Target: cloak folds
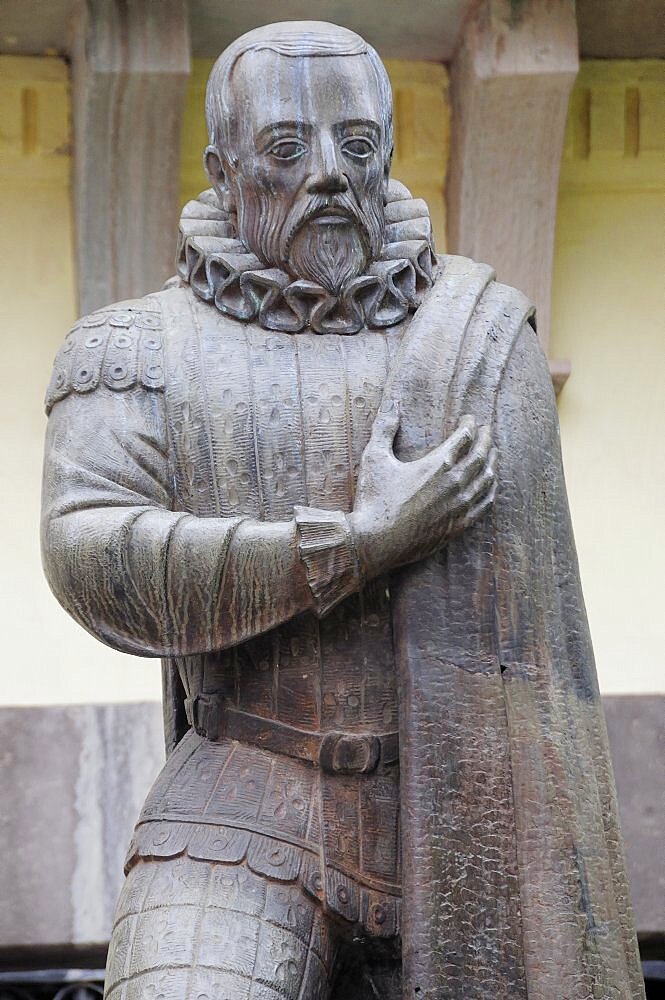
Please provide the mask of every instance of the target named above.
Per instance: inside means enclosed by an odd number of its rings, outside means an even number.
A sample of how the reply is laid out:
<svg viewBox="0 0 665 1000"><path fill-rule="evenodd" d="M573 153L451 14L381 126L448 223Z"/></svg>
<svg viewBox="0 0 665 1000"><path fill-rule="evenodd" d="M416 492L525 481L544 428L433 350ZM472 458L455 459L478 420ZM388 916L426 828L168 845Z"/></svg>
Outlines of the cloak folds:
<svg viewBox="0 0 665 1000"><path fill-rule="evenodd" d="M393 583L393 628L400 682L400 742L403 903L404 997L426 1000L620 1000L644 997L617 817L614 784L563 479L555 402L548 368L529 319L532 309L521 294L494 282L490 268L450 256L407 331L384 397L398 401L402 418L395 451L404 461L420 456L450 434L463 414L472 413L481 424L489 423L499 452L498 492L492 513L429 560L402 571Z"/></svg>

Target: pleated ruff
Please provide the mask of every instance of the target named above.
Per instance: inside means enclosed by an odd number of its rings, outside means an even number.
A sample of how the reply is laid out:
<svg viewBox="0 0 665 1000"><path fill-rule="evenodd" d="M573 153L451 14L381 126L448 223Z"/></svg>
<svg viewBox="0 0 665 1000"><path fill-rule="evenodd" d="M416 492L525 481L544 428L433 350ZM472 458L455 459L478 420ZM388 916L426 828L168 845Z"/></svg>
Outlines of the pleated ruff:
<svg viewBox="0 0 665 1000"><path fill-rule="evenodd" d="M415 311L433 282L434 259L430 219L426 209L421 217L388 224L386 228L386 241L379 259L371 264L366 273L351 280L339 295L334 295L315 282L294 279L280 269L267 267L238 240L228 214L220 209L214 192L206 191L184 207L179 228L177 260L177 273L201 300L212 303L223 314L245 322L255 322L266 329L295 334L308 328L315 333L355 334L363 328L378 329L394 326ZM402 185L393 185L393 199L417 205Z"/></svg>

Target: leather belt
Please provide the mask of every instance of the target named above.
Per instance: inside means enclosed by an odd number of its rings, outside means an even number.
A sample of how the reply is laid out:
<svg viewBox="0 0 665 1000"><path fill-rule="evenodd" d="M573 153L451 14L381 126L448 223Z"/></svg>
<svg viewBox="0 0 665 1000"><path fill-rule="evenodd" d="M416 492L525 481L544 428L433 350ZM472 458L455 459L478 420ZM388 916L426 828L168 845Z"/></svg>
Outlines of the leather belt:
<svg viewBox="0 0 665 1000"><path fill-rule="evenodd" d="M198 733L212 740L222 737L242 742L260 749L280 754L319 766L326 772L332 774L370 774L380 765L396 764L399 759L398 733L394 732L382 734L348 733L334 731L325 733L302 730L284 723L263 718L222 704L218 695L200 695L186 701L188 719Z"/></svg>

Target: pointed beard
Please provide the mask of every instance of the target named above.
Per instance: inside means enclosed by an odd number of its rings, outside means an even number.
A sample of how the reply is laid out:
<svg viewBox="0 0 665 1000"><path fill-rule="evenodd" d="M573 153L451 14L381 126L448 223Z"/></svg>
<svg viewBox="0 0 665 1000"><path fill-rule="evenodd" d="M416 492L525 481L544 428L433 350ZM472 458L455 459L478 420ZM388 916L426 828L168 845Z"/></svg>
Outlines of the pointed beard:
<svg viewBox="0 0 665 1000"><path fill-rule="evenodd" d="M300 227L291 241L289 256L289 270L300 277L315 282L334 294L339 294L347 282L364 271L368 263L368 247L358 226L352 221L340 217L327 221L311 220Z"/></svg>
<svg viewBox="0 0 665 1000"><path fill-rule="evenodd" d="M314 195L305 203L287 207L270 192L242 184L238 208L238 228L241 241L268 265L279 268L298 278L314 281L336 295L348 280L362 273L370 262L378 258L383 244L384 223L382 192L377 188L361 211L348 193L330 196ZM348 214L327 222L316 221L315 217L331 207L343 210Z"/></svg>

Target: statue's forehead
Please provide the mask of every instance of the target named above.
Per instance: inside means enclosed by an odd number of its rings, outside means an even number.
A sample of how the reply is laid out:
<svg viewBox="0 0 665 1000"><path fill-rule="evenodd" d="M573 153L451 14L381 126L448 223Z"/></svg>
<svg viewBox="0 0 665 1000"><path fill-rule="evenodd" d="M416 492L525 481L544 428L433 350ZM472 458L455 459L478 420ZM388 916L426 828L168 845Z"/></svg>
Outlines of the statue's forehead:
<svg viewBox="0 0 665 1000"><path fill-rule="evenodd" d="M240 121L257 131L274 122L289 120L300 120L313 123L335 123L347 120L368 120L380 124L383 112L376 75L368 58L363 55L341 56L283 56L270 50L260 50L246 53L239 59L233 71L232 85L237 107L241 110Z"/></svg>

